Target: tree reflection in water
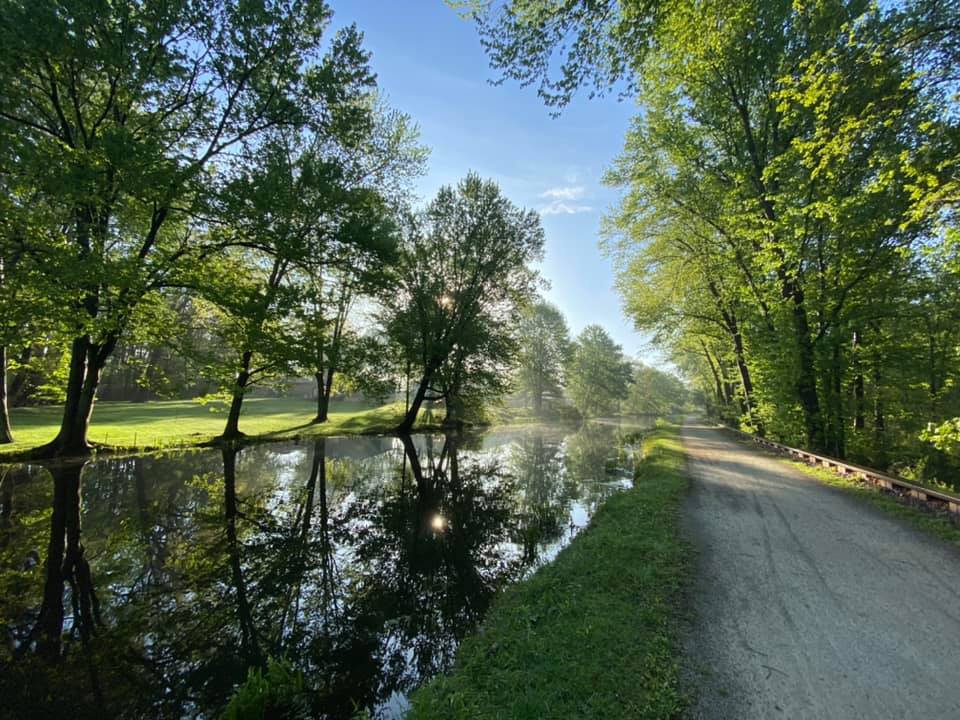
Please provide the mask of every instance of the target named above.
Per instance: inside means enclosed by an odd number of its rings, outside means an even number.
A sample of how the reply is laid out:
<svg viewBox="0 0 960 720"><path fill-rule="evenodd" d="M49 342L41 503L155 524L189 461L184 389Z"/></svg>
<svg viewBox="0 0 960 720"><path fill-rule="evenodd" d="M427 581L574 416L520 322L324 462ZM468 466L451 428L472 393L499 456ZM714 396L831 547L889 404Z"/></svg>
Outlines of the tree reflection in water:
<svg viewBox="0 0 960 720"><path fill-rule="evenodd" d="M308 447L227 449L171 456L110 459L46 469L0 471L0 619L7 642L0 652L0 690L6 717L216 717L249 668L282 657L305 676L314 717L350 717L363 707L384 718L400 714L407 694L427 678L449 667L458 643L478 625L496 593L570 536L574 508L599 503L604 465L611 452L611 433L592 433L580 438L527 433L486 451L457 436L316 440Z"/></svg>

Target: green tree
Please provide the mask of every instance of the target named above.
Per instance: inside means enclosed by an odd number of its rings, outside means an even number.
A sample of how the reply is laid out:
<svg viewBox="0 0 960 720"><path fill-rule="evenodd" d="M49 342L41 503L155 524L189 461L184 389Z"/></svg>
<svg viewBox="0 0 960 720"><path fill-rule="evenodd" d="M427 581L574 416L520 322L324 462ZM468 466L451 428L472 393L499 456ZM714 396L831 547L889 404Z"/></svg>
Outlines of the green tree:
<svg viewBox="0 0 960 720"><path fill-rule="evenodd" d="M87 454L87 429L103 368L129 324L133 310L143 298L165 286L183 281L179 276L209 249L197 228L214 173L228 172L245 158L237 150L273 127L313 121L322 125L349 121L334 108L340 88L352 83L359 38L355 32L341 36L324 59L321 54L330 11L316 0L273 0L252 4L235 0L179 0L170 3L136 2L106 5L98 0L4 0L0 7L0 80L5 88L0 103L0 118L6 138L2 166L21 186L33 188L57 209L57 222L68 228L64 243L49 243L41 235L31 249L70 297L71 344L65 407L59 434L40 454Z"/></svg>
<svg viewBox="0 0 960 720"><path fill-rule="evenodd" d="M518 208L502 195L497 185L471 173L455 187L444 186L423 213L406 217L402 231L402 247L395 292L387 302L397 310L388 320L389 332L418 378L417 388L399 431L410 432L424 400L445 400L450 421L462 419L456 415L468 401L503 391L516 349L515 333L522 307L532 299L537 277L529 265L542 256L544 237L538 214Z"/></svg>
<svg viewBox="0 0 960 720"><path fill-rule="evenodd" d="M261 167L233 179L224 192L218 212L224 219L222 227L214 231L215 240L234 250L228 256L241 264L236 268L225 267L223 258L211 259L219 278L200 285L212 301L229 313L232 330L226 337L236 352L230 387L231 404L223 439L239 437L239 421L244 396L254 382L272 375L290 375L299 354L296 309L311 298L303 295L315 290L315 285L297 283L298 272L315 278L335 258L347 264L353 257L368 253L381 260L393 245L393 227L383 202L371 188L344 186L342 162L328 149L338 138L318 135L300 138L284 133L259 149ZM373 82L372 75L357 71L357 85L341 89L342 94L364 92Z"/></svg>
<svg viewBox="0 0 960 720"><path fill-rule="evenodd" d="M359 332L354 318L357 308L392 286L392 267L396 259L396 244L392 232L392 216L408 201L411 180L424 172L427 150L419 142L418 129L405 114L387 109L381 100L371 97L369 126L366 133L356 133L342 144L338 156L341 167L340 181L352 204L348 214L353 219L341 225L317 260L298 269L296 276L304 299L297 311L297 337L298 363L317 383L317 422L325 422L336 375L345 373L347 384L376 391L383 381L383 373L372 373L368 360L371 347L370 333Z"/></svg>
<svg viewBox="0 0 960 720"><path fill-rule="evenodd" d="M681 412L687 400L688 392L682 381L673 374L636 362L633 367L633 377L624 407L627 412L654 415L665 415Z"/></svg>
<svg viewBox="0 0 960 720"><path fill-rule="evenodd" d="M566 372L566 389L575 407L585 416L600 415L616 410L620 402L625 399L631 378L631 367L623 355L621 347L614 342L605 329L598 325L587 325L574 342Z"/></svg>
<svg viewBox="0 0 960 720"><path fill-rule="evenodd" d="M582 4L515 0L504 4L474 3L473 11L492 62L505 78L538 85L548 105L561 109L579 88L637 93L644 110L629 133L624 153L608 179L627 193L609 222L629 310L640 328L654 331L701 376L700 387L716 386L717 406L753 427L842 456L851 447L886 463L884 448L919 432L918 407L942 416L955 361L941 334L952 300L930 287L943 287L943 277L929 253L951 232L957 184L958 129L954 91L959 6L918 0L882 8L861 0L804 2L747 0L725 3L632 1ZM922 376L906 357L909 347L930 348ZM872 405L872 441L867 441L867 404Z"/></svg>
<svg viewBox="0 0 960 720"><path fill-rule="evenodd" d="M538 413L542 412L543 399L546 392L559 398L563 385L563 369L570 352L569 330L562 313L556 306L542 300L535 303L525 310L519 330L520 345L519 366L519 382L522 390L532 399L534 410Z"/></svg>

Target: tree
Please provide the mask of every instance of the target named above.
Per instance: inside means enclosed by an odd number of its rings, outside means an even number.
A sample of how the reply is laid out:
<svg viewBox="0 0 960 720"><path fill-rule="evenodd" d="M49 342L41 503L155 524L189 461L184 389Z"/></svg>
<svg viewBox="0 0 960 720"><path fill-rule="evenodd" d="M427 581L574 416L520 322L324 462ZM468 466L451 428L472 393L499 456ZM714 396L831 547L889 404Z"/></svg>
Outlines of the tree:
<svg viewBox="0 0 960 720"><path fill-rule="evenodd" d="M302 287L303 302L297 311L299 365L316 379L317 387L317 422L326 422L336 374L347 372L353 384L370 388L381 384L380 373L371 374L367 360L373 339L369 335L362 337L351 317L364 298L374 298L391 286L396 252L393 217L409 198L411 180L423 173L427 150L419 144L418 129L406 115L386 108L382 102L371 97L369 132L354 135L337 154L342 170L340 182L351 194L350 221L342 224L331 238L324 253L313 262L299 269L296 280Z"/></svg>
<svg viewBox="0 0 960 720"><path fill-rule="evenodd" d="M0 122L11 142L4 144L3 168L22 185L33 188L57 208L58 221L68 228L65 243L36 241L30 250L71 297L69 308L72 339L63 419L56 439L38 452L47 456L89 453L87 429L103 368L128 325L131 314L143 297L165 286L181 282L179 275L209 251L197 213L203 208L214 166L222 173L241 160L232 151L274 127L301 123L335 124L346 119L334 108L340 88L352 83L360 36L353 30L342 33L321 61L323 37L331 12L317 0L270 0L252 5L238 0L180 0L170 3L137 2L105 5L97 0L5 0L0 7L0 78L5 90L0 101Z"/></svg>
<svg viewBox="0 0 960 720"><path fill-rule="evenodd" d="M216 279L198 282L202 293L227 312L232 330L226 337L236 352L230 386L231 404L223 439L230 440L240 436L239 421L244 396L253 383L273 375L289 375L299 356L296 310L306 303L317 303L317 284L298 282L298 276L317 278L332 262L350 263L353 258L367 253L380 260L393 247L393 227L383 202L375 192L365 187L346 187L343 166L335 152L338 136L312 135L301 137L281 132L258 150L261 166L230 181L217 208L223 224L212 232L216 241L232 250L229 255L240 267L226 267L224 258L211 258ZM357 85L340 91L360 96L373 82L371 75L357 72Z"/></svg>
<svg viewBox="0 0 960 720"><path fill-rule="evenodd" d="M505 198L495 184L471 173L455 187L444 186L423 213L407 216L402 227L401 252L393 296L387 302L397 309L386 323L390 333L418 378L417 388L399 431L410 432L424 400L445 400L451 421L467 400L486 396L503 389L508 366L517 350L514 333L522 306L532 298L537 275L528 266L543 254L544 235L537 213L518 208Z"/></svg>
<svg viewBox="0 0 960 720"><path fill-rule="evenodd" d="M627 398L624 404L627 412L660 416L680 412L687 401L687 389L679 378L672 374L640 363L634 363L632 380Z"/></svg>
<svg viewBox="0 0 960 720"><path fill-rule="evenodd" d="M628 386L631 380L631 367L624 357L620 346L615 343L606 331L600 325L587 325L574 342L566 375L568 393L576 408L585 416L599 415L613 411L619 402L625 399Z"/></svg>
<svg viewBox="0 0 960 720"><path fill-rule="evenodd" d="M866 451L866 405L873 404L873 457L885 463L883 447L920 430L916 422L916 371L901 355L910 342L930 349L926 385L933 388L931 411L947 396L943 370L951 364L940 333L951 301L923 288L939 274L927 255L951 230L956 193L959 126L955 109L958 5L917 0L882 8L861 0L824 0L812 3L738 1L712 4L639 0L583 4L514 0L504 4L474 3L473 10L492 63L506 78L537 85L547 104L561 109L579 88L637 93L644 110L628 134L625 152L608 179L627 193L608 224L620 259L620 284L639 328L655 331L702 376L701 387L715 385L717 404L729 418L836 455Z"/></svg>
<svg viewBox="0 0 960 720"><path fill-rule="evenodd" d="M519 330L520 346L519 367L519 380L521 388L532 398L534 410L541 413L545 392L559 398L563 385L563 369L569 355L570 347L569 332L563 315L556 306L541 300L526 309Z"/></svg>

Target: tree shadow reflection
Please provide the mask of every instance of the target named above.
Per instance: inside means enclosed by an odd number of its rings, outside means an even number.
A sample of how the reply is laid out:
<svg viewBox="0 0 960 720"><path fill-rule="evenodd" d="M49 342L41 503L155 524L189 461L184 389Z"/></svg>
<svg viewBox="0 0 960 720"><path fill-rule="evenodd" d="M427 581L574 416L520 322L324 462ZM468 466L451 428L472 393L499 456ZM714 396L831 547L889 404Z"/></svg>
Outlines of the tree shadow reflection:
<svg viewBox="0 0 960 720"><path fill-rule="evenodd" d="M17 652L8 654L12 671L0 674L0 693L16 700L11 717L61 717L69 706L71 717L138 716L170 718L217 716L250 669L280 659L303 676L311 717L346 718L365 708L381 718L400 715L406 695L426 679L451 667L458 643L476 628L499 590L523 575L547 548L564 536L570 506L582 491L561 438L530 437L486 450L460 434L347 441L322 439L278 452L265 445L155 458L113 458L51 468L45 482L0 483L0 553L5 563L33 545L47 548L39 566L25 572L0 568L0 611ZM602 442L592 440L576 462L593 465Z"/></svg>

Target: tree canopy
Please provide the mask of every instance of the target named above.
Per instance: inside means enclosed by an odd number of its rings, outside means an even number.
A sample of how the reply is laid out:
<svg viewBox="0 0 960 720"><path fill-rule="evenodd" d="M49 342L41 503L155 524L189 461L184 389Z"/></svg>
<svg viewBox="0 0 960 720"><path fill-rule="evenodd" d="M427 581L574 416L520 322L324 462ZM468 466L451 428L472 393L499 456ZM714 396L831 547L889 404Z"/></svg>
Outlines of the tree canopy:
<svg viewBox="0 0 960 720"><path fill-rule="evenodd" d="M424 400L444 400L450 420L461 419L460 411L473 400L492 396L506 388L511 360L517 351L516 333L521 310L535 292L537 276L529 266L543 254L544 237L538 214L517 207L502 195L496 184L471 173L455 187L444 186L423 213L407 215L402 226L401 251L389 329L418 382L402 428L411 429Z"/></svg>
<svg viewBox="0 0 960 720"><path fill-rule="evenodd" d="M564 368L570 353L569 331L563 313L555 306L543 300L534 303L524 311L519 330L520 347L518 377L520 389L530 397L535 411L542 411L545 394L559 400L564 386Z"/></svg>
<svg viewBox="0 0 960 720"><path fill-rule="evenodd" d="M636 327L653 334L705 393L715 413L755 430L842 456L851 455L879 463L912 462L931 453L917 443L923 428L944 447L960 402L954 388L958 371L955 224L960 127L956 110L959 5L918 0L879 5L861 0L692 2L661 3L645 1L578 3L513 0L504 4L472 3L469 8L500 79L536 85L547 105L559 111L579 91L635 95L641 108L607 180L623 190L621 203L607 216L605 247L618 268L618 287Z"/></svg>

